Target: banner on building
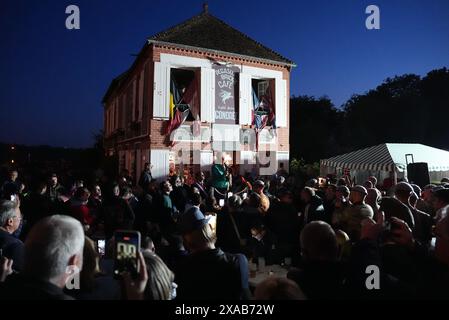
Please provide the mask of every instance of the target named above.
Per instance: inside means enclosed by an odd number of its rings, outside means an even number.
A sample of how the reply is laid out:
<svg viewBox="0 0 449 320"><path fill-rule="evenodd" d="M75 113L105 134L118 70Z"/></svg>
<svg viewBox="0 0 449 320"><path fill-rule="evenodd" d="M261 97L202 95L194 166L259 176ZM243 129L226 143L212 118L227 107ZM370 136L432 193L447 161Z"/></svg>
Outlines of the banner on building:
<svg viewBox="0 0 449 320"><path fill-rule="evenodd" d="M220 65L214 66L215 74L215 123L236 124L238 117L236 103L238 96L238 85L236 75L240 70L236 67L232 67Z"/></svg>

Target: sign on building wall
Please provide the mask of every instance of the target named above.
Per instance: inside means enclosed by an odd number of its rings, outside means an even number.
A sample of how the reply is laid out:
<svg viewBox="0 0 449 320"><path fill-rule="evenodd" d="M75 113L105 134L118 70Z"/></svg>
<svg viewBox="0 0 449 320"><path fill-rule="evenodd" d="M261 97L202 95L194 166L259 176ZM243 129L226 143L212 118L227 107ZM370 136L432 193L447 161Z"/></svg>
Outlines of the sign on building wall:
<svg viewBox="0 0 449 320"><path fill-rule="evenodd" d="M240 70L236 67L231 67L219 65L214 66L215 74L215 123L235 124L238 123L238 117L236 105L236 95L238 98L238 85L236 75Z"/></svg>

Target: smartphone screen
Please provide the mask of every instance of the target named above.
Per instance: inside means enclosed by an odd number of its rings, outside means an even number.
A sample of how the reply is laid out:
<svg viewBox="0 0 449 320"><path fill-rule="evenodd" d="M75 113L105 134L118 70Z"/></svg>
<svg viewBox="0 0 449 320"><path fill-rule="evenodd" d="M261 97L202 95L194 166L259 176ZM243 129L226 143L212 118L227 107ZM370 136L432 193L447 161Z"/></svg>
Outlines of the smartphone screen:
<svg viewBox="0 0 449 320"><path fill-rule="evenodd" d="M219 202L219 206L222 207L223 207L225 203L224 199L220 199Z"/></svg>
<svg viewBox="0 0 449 320"><path fill-rule="evenodd" d="M244 201L247 197L247 193L246 192L242 194L242 198Z"/></svg>
<svg viewBox="0 0 449 320"><path fill-rule="evenodd" d="M140 249L140 233L136 231L117 231L114 233L115 245L114 275L114 276L118 277L124 272L129 272L134 278L138 276L137 275L139 270L138 257L138 253Z"/></svg>
<svg viewBox="0 0 449 320"><path fill-rule="evenodd" d="M97 239L96 241L97 251L100 256L103 257L105 254L106 240L104 239Z"/></svg>

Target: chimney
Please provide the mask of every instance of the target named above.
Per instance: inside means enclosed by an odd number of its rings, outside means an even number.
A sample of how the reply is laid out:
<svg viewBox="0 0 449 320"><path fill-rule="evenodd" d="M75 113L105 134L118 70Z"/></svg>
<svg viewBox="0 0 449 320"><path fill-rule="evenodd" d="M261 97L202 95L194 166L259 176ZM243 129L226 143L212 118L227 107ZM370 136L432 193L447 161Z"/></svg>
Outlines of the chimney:
<svg viewBox="0 0 449 320"><path fill-rule="evenodd" d="M204 3L203 4L203 12L204 14L208 14L208 3L206 2Z"/></svg>

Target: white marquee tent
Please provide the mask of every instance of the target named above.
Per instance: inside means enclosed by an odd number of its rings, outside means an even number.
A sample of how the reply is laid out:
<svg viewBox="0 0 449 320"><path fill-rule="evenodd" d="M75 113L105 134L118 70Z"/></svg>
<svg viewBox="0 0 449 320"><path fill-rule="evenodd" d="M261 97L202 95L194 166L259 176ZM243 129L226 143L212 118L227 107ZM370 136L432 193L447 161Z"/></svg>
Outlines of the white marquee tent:
<svg viewBox="0 0 449 320"><path fill-rule="evenodd" d="M352 177L355 177L357 183L362 183L368 176L373 175L377 176L380 181L388 177L395 175L399 178L407 177L407 164L414 162L424 162L428 164L431 181L441 180L442 177L449 176L449 152L444 150L420 144L402 143L385 143L379 145L355 151L320 161L321 175L324 176L328 174L342 174L343 170L349 169Z"/></svg>

